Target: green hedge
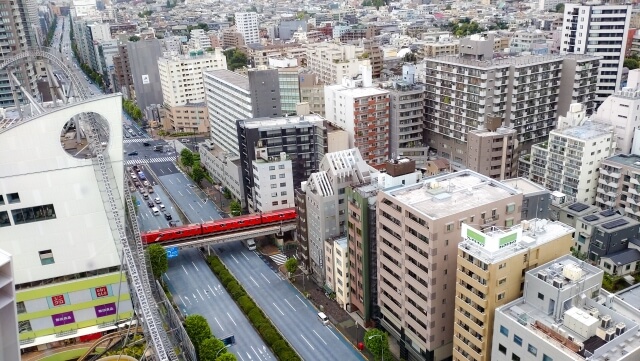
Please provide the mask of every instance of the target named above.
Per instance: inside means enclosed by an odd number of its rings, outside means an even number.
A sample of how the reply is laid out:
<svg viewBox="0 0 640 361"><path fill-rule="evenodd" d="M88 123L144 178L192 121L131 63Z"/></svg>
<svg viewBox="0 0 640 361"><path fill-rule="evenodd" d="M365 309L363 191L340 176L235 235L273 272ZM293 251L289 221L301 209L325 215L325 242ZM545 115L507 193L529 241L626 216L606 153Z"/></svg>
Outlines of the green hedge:
<svg viewBox="0 0 640 361"><path fill-rule="evenodd" d="M248 295L244 289L231 274L217 256L209 256L208 261L210 267L235 301L261 336L265 342L273 351L278 360L297 361L302 360L295 351L286 341L271 322L262 311Z"/></svg>

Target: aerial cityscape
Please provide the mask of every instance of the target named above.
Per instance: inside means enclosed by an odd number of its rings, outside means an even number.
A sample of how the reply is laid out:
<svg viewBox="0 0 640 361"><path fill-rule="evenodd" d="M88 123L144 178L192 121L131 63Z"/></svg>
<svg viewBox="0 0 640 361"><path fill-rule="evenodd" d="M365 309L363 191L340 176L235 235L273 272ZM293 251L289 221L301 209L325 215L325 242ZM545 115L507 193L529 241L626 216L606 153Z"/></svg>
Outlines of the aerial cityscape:
<svg viewBox="0 0 640 361"><path fill-rule="evenodd" d="M0 0L0 361L276 361L466 361L639 361L640 353L640 3L633 1L525 1L359 0L355 1L99 0Z"/></svg>

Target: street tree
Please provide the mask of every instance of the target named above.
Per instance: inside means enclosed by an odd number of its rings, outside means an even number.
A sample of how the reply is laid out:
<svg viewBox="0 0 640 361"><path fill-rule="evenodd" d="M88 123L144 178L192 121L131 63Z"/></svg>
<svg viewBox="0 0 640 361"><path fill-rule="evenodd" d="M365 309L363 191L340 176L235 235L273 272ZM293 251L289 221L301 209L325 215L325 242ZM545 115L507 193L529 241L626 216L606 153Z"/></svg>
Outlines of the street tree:
<svg viewBox="0 0 640 361"><path fill-rule="evenodd" d="M220 340L212 337L204 340L200 345L199 354L199 361L215 361L217 356L219 356L228 352L223 342Z"/></svg>
<svg viewBox="0 0 640 361"><path fill-rule="evenodd" d="M222 354L216 358L216 361L237 361L237 359L234 354L228 353L224 353L226 354Z"/></svg>
<svg viewBox="0 0 640 361"><path fill-rule="evenodd" d="M187 167L191 167L192 166L194 162L194 158L193 154L189 149L185 148L180 152L181 160L182 164Z"/></svg>
<svg viewBox="0 0 640 361"><path fill-rule="evenodd" d="M155 279L161 278L162 274L166 272L168 268L168 262L166 250L158 244L153 244L148 247L147 250L151 264L153 275Z"/></svg>
<svg viewBox="0 0 640 361"><path fill-rule="evenodd" d="M195 183L199 184L205 177L205 173L200 164L198 163L197 163L193 165L191 173L191 177Z"/></svg>
<svg viewBox="0 0 640 361"><path fill-rule="evenodd" d="M200 347L205 340L211 338L212 334L210 328L206 319L200 315L195 314L185 317L185 329L197 352L199 354Z"/></svg>
<svg viewBox="0 0 640 361"><path fill-rule="evenodd" d="M241 206L240 202L234 199L234 200L231 201L230 205L230 209L231 213L233 216L237 216L241 215Z"/></svg>
<svg viewBox="0 0 640 361"><path fill-rule="evenodd" d="M298 262L296 258L294 257L290 257L292 258L288 258L285 263L285 266L290 275L295 273L298 267Z"/></svg>
<svg viewBox="0 0 640 361"><path fill-rule="evenodd" d="M557 13L561 13L564 12L565 5L564 3L560 3L556 5L555 9Z"/></svg>
<svg viewBox="0 0 640 361"><path fill-rule="evenodd" d="M376 361L381 361L381 359L391 360L392 358L391 354L389 350L388 335L384 332L378 329L371 329L366 332L364 338L364 342L365 346L371 353L374 357Z"/></svg>

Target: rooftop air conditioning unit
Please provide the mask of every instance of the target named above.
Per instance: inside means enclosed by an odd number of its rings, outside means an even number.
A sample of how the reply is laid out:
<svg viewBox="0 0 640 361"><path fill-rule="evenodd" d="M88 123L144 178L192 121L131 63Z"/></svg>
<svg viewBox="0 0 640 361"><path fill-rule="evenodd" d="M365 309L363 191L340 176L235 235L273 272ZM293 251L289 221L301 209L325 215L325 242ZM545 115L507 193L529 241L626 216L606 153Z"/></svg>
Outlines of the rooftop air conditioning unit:
<svg viewBox="0 0 640 361"><path fill-rule="evenodd" d="M621 322L617 323L615 328L616 334L616 336L622 335L626 330L626 326L625 323Z"/></svg>
<svg viewBox="0 0 640 361"><path fill-rule="evenodd" d="M548 275L546 271L539 271L537 275L539 279L540 279L546 282L548 278Z"/></svg>
<svg viewBox="0 0 640 361"><path fill-rule="evenodd" d="M611 328L606 331L606 332L604 341L608 342L612 340L616 337L616 330L613 328Z"/></svg>
<svg viewBox="0 0 640 361"><path fill-rule="evenodd" d="M607 329L611 327L612 323L612 319L610 315L603 315L601 319L601 323L600 327L603 329Z"/></svg>
<svg viewBox="0 0 640 361"><path fill-rule="evenodd" d="M556 278L554 278L553 281L553 286L559 289L561 289L563 285L563 283L562 279Z"/></svg>

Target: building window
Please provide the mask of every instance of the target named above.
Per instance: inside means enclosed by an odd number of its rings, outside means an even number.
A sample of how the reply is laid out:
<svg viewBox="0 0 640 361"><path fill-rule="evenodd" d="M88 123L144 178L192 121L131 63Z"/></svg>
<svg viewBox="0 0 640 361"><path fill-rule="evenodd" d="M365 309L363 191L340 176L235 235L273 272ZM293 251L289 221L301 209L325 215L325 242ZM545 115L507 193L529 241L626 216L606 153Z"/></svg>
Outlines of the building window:
<svg viewBox="0 0 640 361"><path fill-rule="evenodd" d="M284 164L280 164L279 167L279 169L285 169L285 165Z"/></svg>
<svg viewBox="0 0 640 361"><path fill-rule="evenodd" d="M506 206L506 213L509 214L514 212L515 208L515 203L511 203Z"/></svg>
<svg viewBox="0 0 640 361"><path fill-rule="evenodd" d="M285 182L281 182L280 185L280 187L286 187L286 183Z"/></svg>
<svg viewBox="0 0 640 361"><path fill-rule="evenodd" d="M47 265L55 263L54 260L54 258L51 250L46 250L42 251L39 251L39 255L40 259L42 265Z"/></svg>
<svg viewBox="0 0 640 361"><path fill-rule="evenodd" d="M528 352L535 356L537 356L537 348L530 344L528 344Z"/></svg>
<svg viewBox="0 0 640 361"><path fill-rule="evenodd" d="M512 357L511 360L514 361L519 361L522 359L519 356L514 353L512 353Z"/></svg>
<svg viewBox="0 0 640 361"><path fill-rule="evenodd" d="M272 180L276 179L276 175L270 175L270 179Z"/></svg>
<svg viewBox="0 0 640 361"><path fill-rule="evenodd" d="M542 361L553 361L553 358L548 356L545 354L543 354L543 356Z"/></svg>
<svg viewBox="0 0 640 361"><path fill-rule="evenodd" d="M281 174L279 174L279 178L285 178L285 174L283 173Z"/></svg>
<svg viewBox="0 0 640 361"><path fill-rule="evenodd" d="M25 305L23 301L19 301L21 302L16 302L17 309L17 313L20 314L28 312L26 310L26 309Z"/></svg>
<svg viewBox="0 0 640 361"><path fill-rule="evenodd" d="M4 196L2 195L0 195L0 205L4 205L5 204L4 200Z"/></svg>
<svg viewBox="0 0 640 361"><path fill-rule="evenodd" d="M514 334L513 341L516 344L520 346L522 346L522 338L517 335Z"/></svg>
<svg viewBox="0 0 640 361"><path fill-rule="evenodd" d="M499 280L498 281L498 286L504 285L505 284L507 279L505 278L507 277L503 278Z"/></svg>
<svg viewBox="0 0 640 361"><path fill-rule="evenodd" d="M18 193L9 193L11 194L7 194L7 200L9 204L18 203L20 202L20 198Z"/></svg>
<svg viewBox="0 0 640 361"><path fill-rule="evenodd" d="M26 321L19 321L19 333L27 332L31 332L32 330L32 328L29 320L24 320Z"/></svg>
<svg viewBox="0 0 640 361"><path fill-rule="evenodd" d="M277 206L278 205L278 201L273 201L272 204L272 206Z"/></svg>
<svg viewBox="0 0 640 361"><path fill-rule="evenodd" d="M53 205L49 204L49 205L40 206L11 210L12 214L15 225L34 222L46 220L51 219L55 219L56 217L55 211Z"/></svg>
<svg viewBox="0 0 640 361"><path fill-rule="evenodd" d="M505 292L502 292L497 295L497 300L501 300L505 298Z"/></svg>
<svg viewBox="0 0 640 361"><path fill-rule="evenodd" d="M271 184L271 188L273 189L277 188L277 184Z"/></svg>
<svg viewBox="0 0 640 361"><path fill-rule="evenodd" d="M509 330L505 327L501 325L500 328L500 333L503 334L503 335L508 337L509 333Z"/></svg>
<svg viewBox="0 0 640 361"><path fill-rule="evenodd" d="M1 211L0 214L0 227L4 227L11 226L10 220L9 217L8 212L4 211Z"/></svg>
<svg viewBox="0 0 640 361"><path fill-rule="evenodd" d="M282 191L281 194L281 196L286 196L287 194L287 192L286 191Z"/></svg>
<svg viewBox="0 0 640 361"><path fill-rule="evenodd" d="M507 350L506 347L501 344L499 344L499 348L498 348L501 353L505 355L506 355Z"/></svg>
<svg viewBox="0 0 640 361"><path fill-rule="evenodd" d="M271 195L271 197L277 197L277 192L272 192Z"/></svg>
<svg viewBox="0 0 640 361"><path fill-rule="evenodd" d="M543 300L544 300L545 297L543 296L545 295L539 292L538 293L538 299Z"/></svg>
<svg viewBox="0 0 640 361"><path fill-rule="evenodd" d="M453 231L454 227L454 223L453 222L446 224L446 232L448 232Z"/></svg>
<svg viewBox="0 0 640 361"><path fill-rule="evenodd" d="M275 166L269 166L269 170L271 171L275 170Z"/></svg>
<svg viewBox="0 0 640 361"><path fill-rule="evenodd" d="M287 204L288 203L287 200L283 200L282 199L281 204Z"/></svg>

